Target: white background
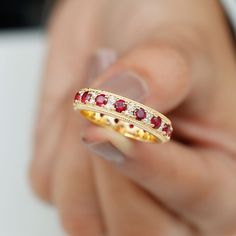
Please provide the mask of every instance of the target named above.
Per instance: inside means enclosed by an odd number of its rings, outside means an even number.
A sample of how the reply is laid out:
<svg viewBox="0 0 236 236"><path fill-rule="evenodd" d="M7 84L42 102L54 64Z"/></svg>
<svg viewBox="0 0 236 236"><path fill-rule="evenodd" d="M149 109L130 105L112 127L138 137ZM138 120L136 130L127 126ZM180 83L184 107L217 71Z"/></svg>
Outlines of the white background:
<svg viewBox="0 0 236 236"><path fill-rule="evenodd" d="M65 235L60 228L59 220L57 219L57 215L52 208L43 204L35 198L31 192L28 182L27 176L29 162L32 156L32 128L34 119L36 99L39 92L38 88L41 75L42 60L45 50L44 46L45 44L43 35L39 32L23 32L19 33L1 33L0 36L0 236L60 236Z"/></svg>

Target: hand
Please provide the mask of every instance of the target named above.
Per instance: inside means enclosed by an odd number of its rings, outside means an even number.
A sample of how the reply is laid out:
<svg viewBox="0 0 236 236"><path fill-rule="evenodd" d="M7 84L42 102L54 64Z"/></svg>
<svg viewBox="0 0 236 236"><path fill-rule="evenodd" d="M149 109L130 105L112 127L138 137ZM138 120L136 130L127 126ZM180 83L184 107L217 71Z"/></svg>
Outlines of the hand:
<svg viewBox="0 0 236 236"><path fill-rule="evenodd" d="M57 207L65 230L71 235L96 236L105 235L113 236L150 235L180 236L232 235L236 233L235 219L236 215L236 166L235 161L236 153L235 94L236 82L236 61L233 40L220 6L216 0L185 1L181 0L142 0L138 1L126 0L85 0L77 1L62 1L56 9L49 27L49 57L44 84L36 136L35 157L32 163L31 173L32 185L36 193L43 199L52 203ZM73 96L78 89L85 86L94 87L102 87L142 102L163 113L167 113L174 126L174 140L165 144L148 144L130 140L108 130L84 123L83 118L74 113L72 106ZM111 50L99 51L91 61L92 54L100 48L110 48Z"/></svg>

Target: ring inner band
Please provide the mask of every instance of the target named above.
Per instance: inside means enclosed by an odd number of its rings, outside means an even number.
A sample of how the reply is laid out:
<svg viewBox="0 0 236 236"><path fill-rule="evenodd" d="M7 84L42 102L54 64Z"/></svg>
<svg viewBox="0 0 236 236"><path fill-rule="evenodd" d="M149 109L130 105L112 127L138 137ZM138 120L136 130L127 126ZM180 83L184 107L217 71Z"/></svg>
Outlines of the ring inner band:
<svg viewBox="0 0 236 236"><path fill-rule="evenodd" d="M109 115L87 110L81 110L80 112L85 118L98 125L104 127L110 128L121 134L125 136L133 139L138 140L149 142L161 142L158 138L147 131L129 123L117 118L115 118Z"/></svg>

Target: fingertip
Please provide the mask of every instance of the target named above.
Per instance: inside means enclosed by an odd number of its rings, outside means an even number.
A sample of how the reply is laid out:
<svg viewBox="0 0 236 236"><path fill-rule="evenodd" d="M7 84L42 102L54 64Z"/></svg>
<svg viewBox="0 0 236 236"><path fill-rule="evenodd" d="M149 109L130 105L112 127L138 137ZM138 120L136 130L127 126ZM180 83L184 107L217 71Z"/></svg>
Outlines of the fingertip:
<svg viewBox="0 0 236 236"><path fill-rule="evenodd" d="M81 139L84 144L88 145L102 143L110 142L115 148L121 151L124 155L128 153L132 149L133 143L133 141L116 132L111 129L109 129L92 125L85 128L84 133Z"/></svg>

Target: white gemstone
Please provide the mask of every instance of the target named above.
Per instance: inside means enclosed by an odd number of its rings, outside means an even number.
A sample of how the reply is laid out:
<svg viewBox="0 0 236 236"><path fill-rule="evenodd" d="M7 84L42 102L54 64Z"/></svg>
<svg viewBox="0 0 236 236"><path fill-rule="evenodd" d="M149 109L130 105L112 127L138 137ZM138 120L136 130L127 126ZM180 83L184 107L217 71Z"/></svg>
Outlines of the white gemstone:
<svg viewBox="0 0 236 236"><path fill-rule="evenodd" d="M109 96L108 99L108 101L106 105L107 108L114 108L114 103L116 102L116 98L113 96Z"/></svg>
<svg viewBox="0 0 236 236"><path fill-rule="evenodd" d="M147 113L146 117L150 120L152 120L150 119L154 116L150 113Z"/></svg>
<svg viewBox="0 0 236 236"><path fill-rule="evenodd" d="M130 116L131 116L135 115L133 113L135 109L135 107L133 105L129 104L127 104L127 111L126 109L124 113Z"/></svg>
<svg viewBox="0 0 236 236"><path fill-rule="evenodd" d="M165 124L166 123L162 121L160 127L158 129L162 131L163 127L164 129Z"/></svg>
<svg viewBox="0 0 236 236"><path fill-rule="evenodd" d="M95 92L91 92L91 96L92 95L89 101L90 105L91 104L95 103L95 99L97 95Z"/></svg>
<svg viewBox="0 0 236 236"><path fill-rule="evenodd" d="M146 117L142 120L146 123L150 123L150 121L153 115L150 113L146 113Z"/></svg>

